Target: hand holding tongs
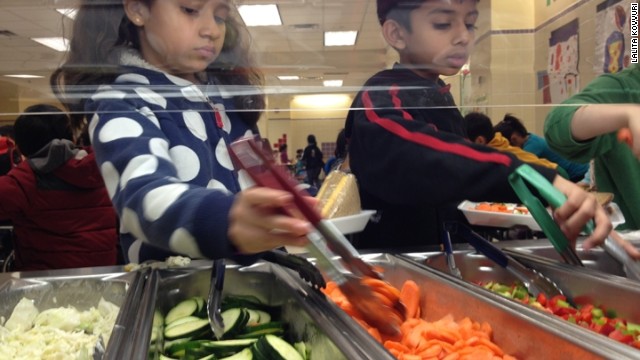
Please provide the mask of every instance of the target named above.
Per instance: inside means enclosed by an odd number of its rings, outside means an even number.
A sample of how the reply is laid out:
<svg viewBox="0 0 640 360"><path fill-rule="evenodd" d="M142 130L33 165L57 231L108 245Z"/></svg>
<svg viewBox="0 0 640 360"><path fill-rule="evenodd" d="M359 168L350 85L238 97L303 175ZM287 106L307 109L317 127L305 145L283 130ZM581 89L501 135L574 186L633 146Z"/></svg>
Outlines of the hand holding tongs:
<svg viewBox="0 0 640 360"><path fill-rule="evenodd" d="M519 167L509 177L509 182L518 196L549 239L558 253L562 256L565 261L570 264L580 266L584 266L582 262L564 234L549 214L544 206L539 199L532 194L525 181L534 187L539 193L552 207L556 208L561 206L566 201L566 197L546 179L527 164L524 164Z"/></svg>
<svg viewBox="0 0 640 360"><path fill-rule="evenodd" d="M550 279L539 272L526 266L494 245L488 240L478 234L462 223L456 222L445 222L445 229L449 232L463 236L476 250L508 271L521 281L527 290L536 297L541 293L550 298L557 295L565 295L569 302L571 303L569 296Z"/></svg>
<svg viewBox="0 0 640 360"><path fill-rule="evenodd" d="M560 207L566 200L566 196L552 185L552 184L532 168L525 164L516 169L516 172L510 175L509 180L514 189L554 245L556 249L568 263L584 266L573 249L569 244L568 241L557 225L551 218L538 199L534 197L524 183L525 180L535 187L550 205L555 208ZM605 251L621 263L630 278L640 280L640 264L631 258L618 242L608 236L602 246ZM589 221L584 228L588 234L592 233L594 225L593 221Z"/></svg>
<svg viewBox="0 0 640 360"><path fill-rule="evenodd" d="M292 194L294 198L295 208L285 208L284 211L293 216L298 213L305 217L316 229L307 234L309 241L308 249L317 260L317 265L336 283L355 308L359 311L366 321L383 332L391 334L399 333L399 325L390 320L388 316L389 311L394 311L404 317L404 308L401 303L395 304L393 309L385 305L374 295L372 290L361 282L361 277L366 276L380 279L381 277L373 268L361 259L357 251L337 228L330 222L323 220L319 212L306 202L305 196L310 196L297 187L298 183L293 178L276 167L270 155L266 155L253 137L246 137L233 142L230 146L230 155L232 159L238 166L246 171L257 185L287 191ZM341 258L342 262L335 260L332 250Z"/></svg>

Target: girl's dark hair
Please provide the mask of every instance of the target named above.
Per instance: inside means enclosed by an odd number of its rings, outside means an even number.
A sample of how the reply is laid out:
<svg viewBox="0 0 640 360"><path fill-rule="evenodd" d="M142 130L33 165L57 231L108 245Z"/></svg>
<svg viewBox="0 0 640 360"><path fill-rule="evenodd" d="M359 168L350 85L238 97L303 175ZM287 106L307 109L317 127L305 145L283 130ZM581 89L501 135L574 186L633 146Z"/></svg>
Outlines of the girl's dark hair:
<svg viewBox="0 0 640 360"><path fill-rule="evenodd" d="M125 13L122 0L82 0L70 35L64 36L70 39L70 48L64 63L50 76L50 83L53 91L70 113L71 125L74 129L83 129L87 122L84 106L86 99L92 95L100 85L112 83L122 70L118 66L117 55L122 48L141 49L136 26L130 22ZM223 48L220 55L205 71L209 79L214 78L218 84L239 86L242 94L234 96L234 101L241 118L252 126L256 123L265 105L264 95L260 89L264 82L263 76L254 64L254 60L250 52L251 40L247 30L234 12L226 20L226 31ZM141 0L146 6L152 6L153 0Z"/></svg>
<svg viewBox="0 0 640 360"><path fill-rule="evenodd" d="M73 141L73 135L69 125L69 120L68 115L55 106L44 104L39 104L28 107L24 111L16 120L14 125L15 141L22 154L28 157L35 153L53 140L56 139L64 139Z"/></svg>
<svg viewBox="0 0 640 360"><path fill-rule="evenodd" d="M506 114L501 122L497 124L494 128L495 132L500 132L505 138L510 139L512 134L515 133L523 137L527 135L528 131L522 122L516 117L511 114Z"/></svg>

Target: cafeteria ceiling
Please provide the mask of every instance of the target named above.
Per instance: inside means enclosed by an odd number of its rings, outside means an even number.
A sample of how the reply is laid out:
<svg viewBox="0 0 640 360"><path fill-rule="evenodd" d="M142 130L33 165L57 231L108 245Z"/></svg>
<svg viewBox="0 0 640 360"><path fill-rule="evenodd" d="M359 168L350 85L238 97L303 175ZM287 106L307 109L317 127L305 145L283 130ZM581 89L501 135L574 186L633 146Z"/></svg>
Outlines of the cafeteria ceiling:
<svg viewBox="0 0 640 360"><path fill-rule="evenodd" d="M235 0L236 5L251 4L277 4L281 15L283 26L249 27L254 42L259 64L266 78L267 87L295 92L322 91L322 80L344 80L342 91L359 87L372 74L385 67L387 52L376 17L375 0ZM78 0L0 0L0 86L7 81L38 93L48 93L48 76L60 63L64 55L30 39L36 37L62 36L63 27L68 30L72 21L54 10L60 8L74 8ZM324 47L323 42L323 31L336 31L357 30L358 34L355 46ZM3 77L9 74L28 74L44 76L39 79L22 79ZM302 80L286 81L277 79L278 75L298 75Z"/></svg>

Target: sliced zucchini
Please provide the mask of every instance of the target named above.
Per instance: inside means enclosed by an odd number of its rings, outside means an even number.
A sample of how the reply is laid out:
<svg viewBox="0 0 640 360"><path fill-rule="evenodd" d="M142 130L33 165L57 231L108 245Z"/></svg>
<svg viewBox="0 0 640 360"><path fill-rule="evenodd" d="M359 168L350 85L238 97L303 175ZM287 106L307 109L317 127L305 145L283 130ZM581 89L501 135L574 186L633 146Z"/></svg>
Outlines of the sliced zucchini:
<svg viewBox="0 0 640 360"><path fill-rule="evenodd" d="M190 341L192 339L189 337L185 337L183 338L178 338L174 340L169 340L164 342L163 346L163 350L164 352L168 352L168 349L173 345L181 343Z"/></svg>
<svg viewBox="0 0 640 360"><path fill-rule="evenodd" d="M269 359L276 360L305 360L293 346L278 336L268 334L259 339L257 345L261 353L264 352Z"/></svg>
<svg viewBox="0 0 640 360"><path fill-rule="evenodd" d="M235 295L233 296L228 296L223 299L221 306L222 311L233 308L245 308L257 310L263 310L267 311L271 309L271 307L262 303L257 297L249 295Z"/></svg>
<svg viewBox="0 0 640 360"><path fill-rule="evenodd" d="M204 348L206 348L218 356L228 356L236 353L255 344L257 340L255 339L243 339L239 340L231 340L209 341L202 344Z"/></svg>
<svg viewBox="0 0 640 360"><path fill-rule="evenodd" d="M166 329L183 324L184 323L201 320L203 320L202 318L194 316L187 316L178 319L166 325L165 328Z"/></svg>
<svg viewBox="0 0 640 360"><path fill-rule="evenodd" d="M279 335L283 335L285 330L282 322L275 321L268 323L252 326L245 327L244 333L236 336L236 337L241 339L252 338L258 338L264 335L268 334Z"/></svg>
<svg viewBox="0 0 640 360"><path fill-rule="evenodd" d="M305 360L309 359L310 356L309 355L310 350L307 346L305 342L301 341L297 342L296 341L293 345L294 347L300 354Z"/></svg>
<svg viewBox="0 0 640 360"><path fill-rule="evenodd" d="M259 338L262 336L269 334L273 335L280 336L284 335L284 329L280 328L266 328L264 329L255 331L243 334L236 335L237 340L238 339L244 339Z"/></svg>
<svg viewBox="0 0 640 360"><path fill-rule="evenodd" d="M197 313L198 316L202 317L206 316L206 311L205 300L204 298L199 296L196 296L192 298L196 301L198 310Z"/></svg>
<svg viewBox="0 0 640 360"><path fill-rule="evenodd" d="M231 338L235 335L243 331L249 319L249 315L248 311L244 308L231 308L221 313L224 323L224 329L223 336L226 338Z"/></svg>
<svg viewBox="0 0 640 360"><path fill-rule="evenodd" d="M211 355L208 355L204 357L197 359L200 360L215 360L217 359L215 355L213 354L209 354Z"/></svg>
<svg viewBox="0 0 640 360"><path fill-rule="evenodd" d="M253 360L253 356L252 352L250 348L245 348L245 349L235 354L228 357L221 358L220 360Z"/></svg>
<svg viewBox="0 0 640 360"><path fill-rule="evenodd" d="M166 315L165 320L165 324L171 324L172 322L184 317L197 315L198 311L198 305L197 301L193 298L188 299L184 300L179 303L171 309L169 311Z"/></svg>
<svg viewBox="0 0 640 360"><path fill-rule="evenodd" d="M188 341L183 341L174 343L170 346L166 348L165 353L173 357L183 357L186 353L187 349L199 349L204 348L202 343L207 340L192 340ZM206 354L211 354L211 352L206 352Z"/></svg>
<svg viewBox="0 0 640 360"><path fill-rule="evenodd" d="M265 311L261 310L255 310L259 315L259 319L258 323L261 324L263 324L271 322L272 317L271 314Z"/></svg>
<svg viewBox="0 0 640 360"><path fill-rule="evenodd" d="M154 312L152 326L155 327L162 326L164 323L164 318L162 314L159 310L155 310Z"/></svg>
<svg viewBox="0 0 640 360"><path fill-rule="evenodd" d="M250 349L251 349L253 356L253 360L272 360L265 354L264 350L261 350L257 342L252 345Z"/></svg>
<svg viewBox="0 0 640 360"><path fill-rule="evenodd" d="M256 310L247 308L247 311L249 315L249 318L247 322L247 326L251 326L259 324L260 320L260 313Z"/></svg>
<svg viewBox="0 0 640 360"><path fill-rule="evenodd" d="M198 338L211 331L208 319L197 319L199 320L191 321L172 326L164 329L164 337L167 339L174 339L184 337L189 337Z"/></svg>

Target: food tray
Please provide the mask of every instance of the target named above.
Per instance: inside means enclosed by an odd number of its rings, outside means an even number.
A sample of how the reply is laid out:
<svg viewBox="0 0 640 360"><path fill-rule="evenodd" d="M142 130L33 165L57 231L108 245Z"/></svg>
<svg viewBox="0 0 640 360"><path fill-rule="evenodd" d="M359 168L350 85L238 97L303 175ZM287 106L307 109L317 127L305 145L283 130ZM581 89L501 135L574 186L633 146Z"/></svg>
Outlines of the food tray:
<svg viewBox="0 0 640 360"><path fill-rule="evenodd" d="M631 281L612 281L598 273L578 271L573 266L545 261L538 261L518 258L526 265L544 274L565 290L571 296L598 305L602 305L615 310L619 316L634 322L640 322L640 309L637 305L636 299L640 298L640 287ZM471 250L453 251L455 263L465 281L475 284L493 281L508 285L518 280L509 272L481 254ZM411 253L402 256L447 274L450 273L444 253ZM640 351L590 331L564 321L568 325L580 336L599 336L600 340L610 342L609 346L621 354L619 358L640 358ZM497 295L476 285L477 289L492 297ZM532 308L519 302L509 300L519 307ZM540 311L541 315L555 318L553 315Z"/></svg>
<svg viewBox="0 0 640 360"><path fill-rule="evenodd" d="M274 264L260 262L248 267L242 267L235 265L227 265L225 276L223 295L250 295L261 299L265 304L281 306L281 318L287 324L293 337L306 343L311 349L311 358L315 360L363 359L390 360L394 359L385 349L362 331L354 333L349 330L355 327L351 324L344 324L336 315L336 309L329 307L321 294L309 287L293 273ZM139 337L133 341L138 344L128 358L142 358L150 351L156 355L158 350L149 347L152 320L154 308L165 313L179 302L193 296L207 297L210 284L211 261L198 261L193 262L190 268L154 270L147 283L142 306L147 309L137 323L141 329Z"/></svg>
<svg viewBox="0 0 640 360"><path fill-rule="evenodd" d="M133 331L132 321L137 311L137 300L141 296L143 289L145 272L137 272L127 273L118 267L97 267L77 269L32 272L0 273L0 316L8 318L19 301L24 297L32 299L39 311L54 308L72 306L81 311L96 307L101 297L121 308L116 321L109 342L106 346L103 359L121 359L120 352L126 341L125 335Z"/></svg>
<svg viewBox="0 0 640 360"><path fill-rule="evenodd" d="M523 225L534 231L541 231L540 227L531 215L503 213L499 212L476 210L475 208L479 203L466 200L458 204L458 209L463 212L470 224L503 228L509 228L516 225Z"/></svg>
<svg viewBox="0 0 640 360"><path fill-rule="evenodd" d="M421 312L426 320L432 321L437 320L448 314L452 314L456 320L469 316L474 321L491 323L493 330L493 340L507 353L522 359L598 359L607 358L626 359L637 358L637 351L613 342L596 334L576 331L574 326L535 310L516 304L510 300L489 292L474 285L425 266L420 265L413 261L389 254L371 254L362 256L365 262L382 267L386 281L399 288L406 279L414 279L422 289Z"/></svg>
<svg viewBox="0 0 640 360"><path fill-rule="evenodd" d="M375 214L376 210L363 210L358 214L330 219L327 220L334 224L338 230L345 235L362 231L366 226L370 218Z"/></svg>

